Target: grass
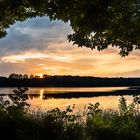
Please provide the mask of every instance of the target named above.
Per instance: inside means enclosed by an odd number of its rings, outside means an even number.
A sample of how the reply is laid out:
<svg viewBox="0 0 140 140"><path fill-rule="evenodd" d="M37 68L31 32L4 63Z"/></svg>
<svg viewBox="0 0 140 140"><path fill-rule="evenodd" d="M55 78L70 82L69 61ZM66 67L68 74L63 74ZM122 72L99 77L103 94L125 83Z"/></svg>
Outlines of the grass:
<svg viewBox="0 0 140 140"><path fill-rule="evenodd" d="M18 88L20 89L14 91L15 93L14 95L10 95L12 102L8 101L4 101L3 97L1 97L0 102L0 128L1 138L7 139L22 140L105 140L140 140L140 117L139 104L140 98L137 96L135 96L133 101L131 104L127 105L125 98L121 97L118 104L118 110L102 110L99 103L89 104L87 109L83 112L79 113L74 113L74 106L70 106L64 110L61 110L58 108L42 112L43 111L34 112L29 110L29 106L26 102L26 95L22 93L24 93L27 89Z"/></svg>

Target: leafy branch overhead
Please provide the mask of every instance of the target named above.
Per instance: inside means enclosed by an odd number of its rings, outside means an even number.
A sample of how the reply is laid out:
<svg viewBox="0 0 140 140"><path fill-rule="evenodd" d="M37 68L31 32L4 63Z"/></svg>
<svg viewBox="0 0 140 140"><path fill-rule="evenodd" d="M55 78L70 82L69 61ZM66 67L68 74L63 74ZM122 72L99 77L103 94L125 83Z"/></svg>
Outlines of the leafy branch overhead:
<svg viewBox="0 0 140 140"><path fill-rule="evenodd" d="M121 56L126 56L132 51L136 49L140 49L140 0L27 0L0 0L0 38L4 37L6 34L6 29L17 21L23 21L29 18L40 16L48 16L52 20L60 20L64 22L69 22L73 30L73 34L68 35L68 40L73 42L73 44L77 44L80 47L85 46L92 49L102 50L107 48L110 46L119 48Z"/></svg>

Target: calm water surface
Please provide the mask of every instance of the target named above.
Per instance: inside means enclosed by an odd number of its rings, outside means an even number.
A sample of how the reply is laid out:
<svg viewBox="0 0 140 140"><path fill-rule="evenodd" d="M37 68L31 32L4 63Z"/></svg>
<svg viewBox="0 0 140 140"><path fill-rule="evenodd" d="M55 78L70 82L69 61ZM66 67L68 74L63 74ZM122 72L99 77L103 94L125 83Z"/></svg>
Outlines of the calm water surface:
<svg viewBox="0 0 140 140"><path fill-rule="evenodd" d="M105 109L113 108L117 108L118 104L118 101L120 97L120 95L115 96L110 95L114 92L123 91L125 92L132 89L128 87L95 87L93 88L29 88L29 90L27 92L28 96L29 94L29 99L26 101L32 106L29 108L34 109L38 109L36 108L45 109L51 109L57 107L61 109L63 109L70 105L76 104L75 105L76 109L79 110L83 110L86 105L87 107L88 103L93 103L99 102L102 108ZM13 89L17 89L15 88L0 88L0 94L11 94L13 93ZM132 95L124 95L124 96L127 100L128 103L132 102ZM109 96L101 95L102 93L105 94L105 93L109 93L110 94ZM68 97L64 95L68 95L67 94L71 95L73 96ZM94 96L95 94L95 93L100 96ZM84 94L85 97L79 97L81 96ZM88 96L89 94L90 96L89 98ZM92 95L95 97L91 97Z"/></svg>

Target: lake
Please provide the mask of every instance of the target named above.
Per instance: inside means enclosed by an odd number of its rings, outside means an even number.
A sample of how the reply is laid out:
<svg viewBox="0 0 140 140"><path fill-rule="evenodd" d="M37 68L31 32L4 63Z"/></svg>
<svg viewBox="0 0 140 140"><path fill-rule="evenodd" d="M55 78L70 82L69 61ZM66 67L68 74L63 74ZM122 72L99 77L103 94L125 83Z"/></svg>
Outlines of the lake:
<svg viewBox="0 0 140 140"><path fill-rule="evenodd" d="M76 110L83 110L88 104L89 103L93 103L99 102L102 108L104 109L108 109L112 108L113 109L117 108L119 99L121 96L122 95L125 97L128 103L131 103L133 98L132 99L132 94L139 94L140 92L140 88L138 87L104 87L84 88L59 88L50 88L46 87L48 88L29 88L29 89L26 94L28 94L28 98L27 102L31 105L30 108L34 110L38 109L39 108L44 110L45 109L50 109L58 107L58 108L63 109L70 105L72 106L74 103ZM0 88L0 94L2 94L6 96L8 94L13 94L13 90L17 88Z"/></svg>

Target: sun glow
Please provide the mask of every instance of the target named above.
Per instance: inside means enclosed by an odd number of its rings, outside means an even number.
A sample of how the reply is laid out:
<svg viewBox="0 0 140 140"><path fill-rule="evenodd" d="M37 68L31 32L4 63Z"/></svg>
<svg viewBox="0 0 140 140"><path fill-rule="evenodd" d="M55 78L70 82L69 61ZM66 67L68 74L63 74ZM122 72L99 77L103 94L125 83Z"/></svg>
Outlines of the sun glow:
<svg viewBox="0 0 140 140"><path fill-rule="evenodd" d="M43 74L37 74L37 76L40 76L38 77L43 78Z"/></svg>

